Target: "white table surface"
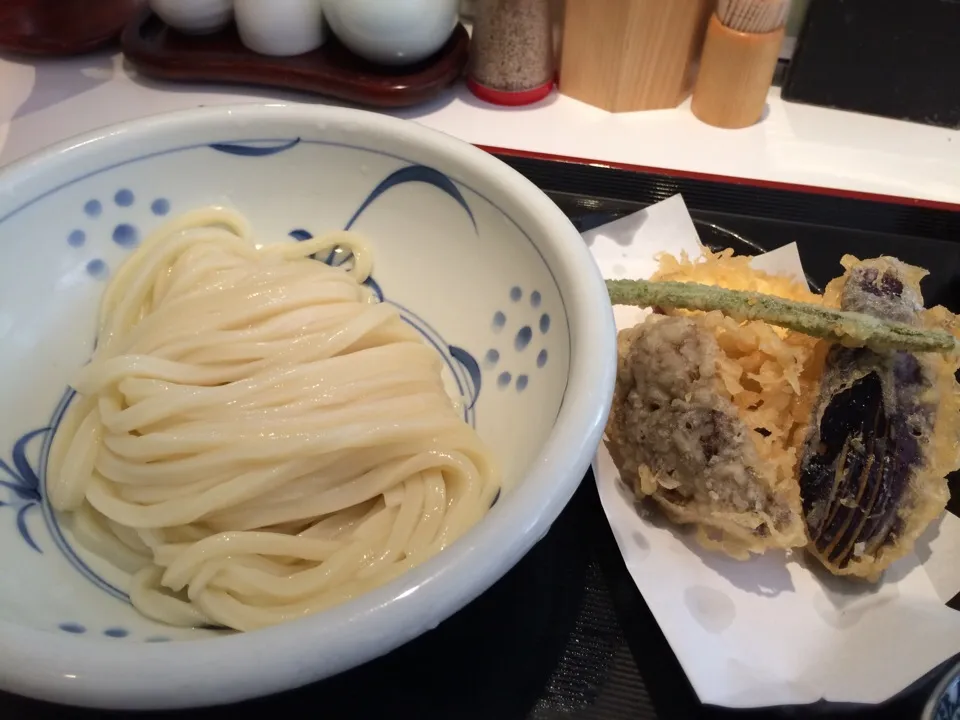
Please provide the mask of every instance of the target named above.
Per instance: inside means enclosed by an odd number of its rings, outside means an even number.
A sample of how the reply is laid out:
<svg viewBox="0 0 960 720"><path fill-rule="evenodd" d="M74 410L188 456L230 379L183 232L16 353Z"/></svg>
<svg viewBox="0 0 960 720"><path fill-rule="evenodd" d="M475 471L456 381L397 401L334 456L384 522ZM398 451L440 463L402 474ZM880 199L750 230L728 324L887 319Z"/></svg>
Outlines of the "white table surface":
<svg viewBox="0 0 960 720"><path fill-rule="evenodd" d="M536 105L515 110L484 105L460 85L424 106L392 112L476 144L628 164L832 188L960 204L960 131L950 130L783 102L775 88L770 94L766 118L755 127L728 132L701 124L689 111L689 102L673 110L620 114L611 114L557 94ZM308 95L236 86L195 85L161 82L140 77L117 53L102 53L69 60L0 60L0 166L53 142L112 123L166 111L197 106L269 100L313 104L328 102Z"/></svg>

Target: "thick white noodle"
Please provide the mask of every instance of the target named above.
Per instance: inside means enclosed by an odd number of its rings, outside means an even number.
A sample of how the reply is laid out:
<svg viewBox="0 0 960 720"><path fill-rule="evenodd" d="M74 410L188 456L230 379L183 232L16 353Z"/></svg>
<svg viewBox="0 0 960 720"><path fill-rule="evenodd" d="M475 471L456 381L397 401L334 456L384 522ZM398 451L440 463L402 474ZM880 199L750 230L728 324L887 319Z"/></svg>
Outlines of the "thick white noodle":
<svg viewBox="0 0 960 720"><path fill-rule="evenodd" d="M156 232L120 267L105 291L99 317L98 345L90 363L80 370L72 384L77 393L54 437L46 484L54 510L70 514L77 539L132 575L130 599L143 615L176 626L218 625L246 631L316 612L379 586L442 550L483 517L499 488L499 475L487 447L457 413L441 379L442 360L390 305L374 303L363 284L372 269L372 254L357 235L342 232L298 243L255 246L246 220L232 211L212 208L184 214ZM356 260L348 271L308 258L335 246L352 250Z"/></svg>

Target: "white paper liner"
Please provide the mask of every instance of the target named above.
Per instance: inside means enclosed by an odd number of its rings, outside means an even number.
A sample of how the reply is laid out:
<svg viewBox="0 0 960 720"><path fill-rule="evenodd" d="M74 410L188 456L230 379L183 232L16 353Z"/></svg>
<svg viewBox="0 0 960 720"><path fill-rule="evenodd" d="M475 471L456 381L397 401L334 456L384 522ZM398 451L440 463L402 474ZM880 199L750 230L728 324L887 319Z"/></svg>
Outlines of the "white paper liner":
<svg viewBox="0 0 960 720"><path fill-rule="evenodd" d="M658 622L702 702L737 708L828 701L876 703L891 697L960 650L960 613L944 606L960 589L960 519L947 512L919 541L915 553L897 562L876 586L829 575L802 553L768 553L743 562L700 548L689 531L670 524L658 515L639 512L603 445L593 465L601 501L630 574ZM658 266L654 257L658 252L702 254L697 231L680 195L583 234L605 278L649 278ZM805 278L795 243L753 259L755 267ZM616 305L614 312L618 330L634 325L646 311Z"/></svg>

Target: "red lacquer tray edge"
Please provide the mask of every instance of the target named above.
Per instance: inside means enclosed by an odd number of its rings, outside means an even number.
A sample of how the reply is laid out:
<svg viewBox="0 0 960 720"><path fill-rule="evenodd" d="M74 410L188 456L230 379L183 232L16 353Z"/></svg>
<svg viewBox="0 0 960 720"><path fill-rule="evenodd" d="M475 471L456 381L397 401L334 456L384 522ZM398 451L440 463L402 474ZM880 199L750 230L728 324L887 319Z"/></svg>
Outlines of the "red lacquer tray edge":
<svg viewBox="0 0 960 720"><path fill-rule="evenodd" d="M133 17L138 17L142 9L142 0L115 0L111 3L103 0L94 8L89 9L81 18L86 22L76 22L72 7L58 8L59 17L44 12L35 4L32 9L28 0L0 0L4 5L0 20L0 53L18 56L59 58L86 54L103 49L116 42Z"/></svg>

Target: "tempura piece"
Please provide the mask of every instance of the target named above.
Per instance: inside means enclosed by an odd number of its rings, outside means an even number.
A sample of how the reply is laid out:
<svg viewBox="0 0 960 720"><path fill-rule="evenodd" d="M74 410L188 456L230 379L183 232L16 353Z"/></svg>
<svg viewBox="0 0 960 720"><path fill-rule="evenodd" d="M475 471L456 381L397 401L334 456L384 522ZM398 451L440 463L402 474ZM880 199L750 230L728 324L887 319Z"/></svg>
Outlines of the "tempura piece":
<svg viewBox="0 0 960 720"><path fill-rule="evenodd" d="M608 446L624 480L632 485L637 497L650 496L673 522L698 524L700 541L707 547L721 549L738 558L773 548L799 547L806 543L798 489L793 478L796 457L786 438L765 448L769 436L745 423L725 384L724 374L737 362L724 353L704 318L665 317L654 315L619 336L619 364L616 394L607 430Z"/></svg>
<svg viewBox="0 0 960 720"><path fill-rule="evenodd" d="M949 494L945 476L959 466L957 432L960 394L955 378L957 359L930 354L916 355L903 351L880 351L833 346L829 352L799 475L805 518L810 540L809 550L833 573L876 580L891 563L910 552L918 535L944 510ZM827 296L838 297L841 309L894 320L915 327L950 327L957 320L942 308L924 312L919 283L926 272L889 257L862 261L844 257L847 273L828 287Z"/></svg>
<svg viewBox="0 0 960 720"><path fill-rule="evenodd" d="M624 481L639 498L650 497L673 522L696 524L700 543L739 558L773 549L805 546L806 540L796 477L800 443L806 435L819 364L814 357L818 343L812 338L758 322L741 323L718 312L698 313L666 310L619 334L619 365L613 406L606 433L607 445ZM729 251L716 256L707 251L701 261L661 259L661 273L672 278L718 281L745 290L768 289L802 301L816 298L798 283L751 269L746 258L734 257Z"/></svg>

